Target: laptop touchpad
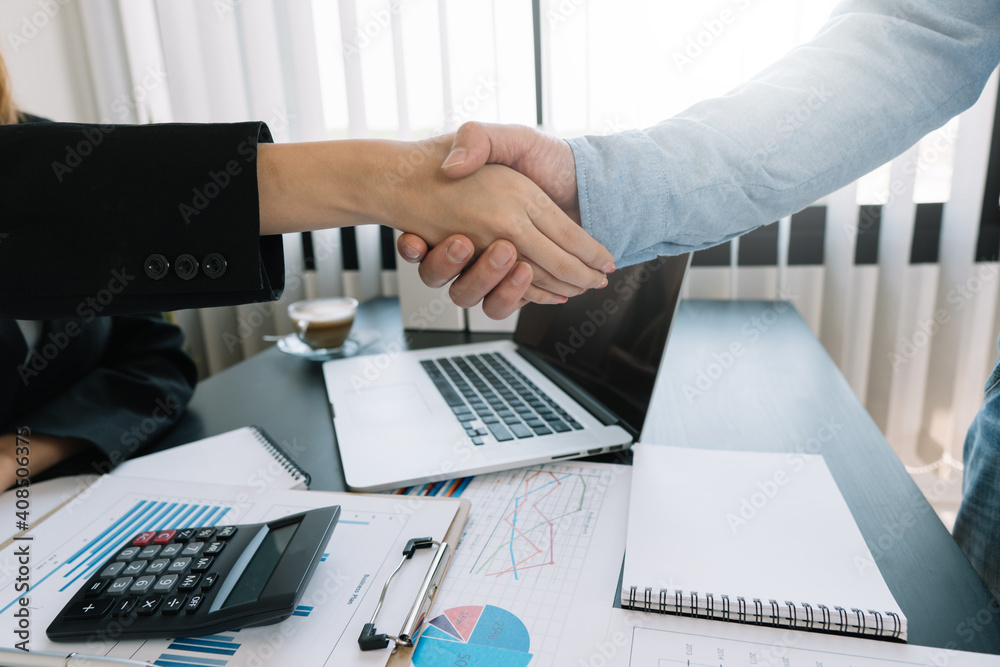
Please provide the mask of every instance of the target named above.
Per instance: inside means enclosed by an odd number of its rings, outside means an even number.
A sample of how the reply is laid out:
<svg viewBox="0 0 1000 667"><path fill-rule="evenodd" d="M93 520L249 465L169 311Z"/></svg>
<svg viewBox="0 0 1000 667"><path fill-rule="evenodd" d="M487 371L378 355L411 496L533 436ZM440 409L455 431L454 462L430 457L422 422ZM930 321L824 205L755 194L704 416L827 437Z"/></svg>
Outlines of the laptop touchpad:
<svg viewBox="0 0 1000 667"><path fill-rule="evenodd" d="M432 413L415 384L400 384L363 390L348 393L348 401L352 418L358 423L383 423L428 416Z"/></svg>

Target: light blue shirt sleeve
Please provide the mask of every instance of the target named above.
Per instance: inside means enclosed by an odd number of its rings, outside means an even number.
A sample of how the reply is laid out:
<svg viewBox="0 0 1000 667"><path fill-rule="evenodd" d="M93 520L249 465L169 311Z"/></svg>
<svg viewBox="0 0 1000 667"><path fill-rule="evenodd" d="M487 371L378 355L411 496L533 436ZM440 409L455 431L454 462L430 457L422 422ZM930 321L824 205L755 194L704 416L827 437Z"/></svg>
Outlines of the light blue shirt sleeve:
<svg viewBox="0 0 1000 667"><path fill-rule="evenodd" d="M611 251L621 267L664 254L676 254L715 245L799 210L893 158L976 102L1000 57L1000 0L843 0L817 35L729 94L701 102L652 128L606 136L587 136L569 140L576 162L581 215L584 228Z"/></svg>

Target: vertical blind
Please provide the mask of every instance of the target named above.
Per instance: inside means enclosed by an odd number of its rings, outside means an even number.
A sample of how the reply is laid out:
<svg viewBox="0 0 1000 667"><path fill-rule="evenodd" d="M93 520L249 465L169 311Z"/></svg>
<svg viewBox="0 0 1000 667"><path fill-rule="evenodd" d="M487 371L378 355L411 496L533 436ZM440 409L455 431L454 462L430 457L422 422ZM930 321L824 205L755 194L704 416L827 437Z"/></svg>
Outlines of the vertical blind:
<svg viewBox="0 0 1000 667"><path fill-rule="evenodd" d="M125 98L123 122L267 120L277 141L359 138L421 139L454 129L467 120L537 124L558 135L604 134L651 125L706 97L723 94L813 35L829 14L835 0L728 0L705 3L618 0L97 0L80 5L95 91L103 110ZM794 302L904 461L938 500L956 500L961 444L992 363L999 328L996 252L980 229L998 86L994 77L978 105L897 159L801 212L726 244L696 254L685 290L687 298L789 299ZM205 374L217 371L263 348L260 335L288 332L283 305L304 295L302 243L296 234L285 240L288 286L282 302L177 314ZM358 228L344 254L339 231L313 234L319 294L336 295L347 289L343 261L357 262L360 274L354 289L365 299L393 289L379 279L386 236L373 226Z"/></svg>

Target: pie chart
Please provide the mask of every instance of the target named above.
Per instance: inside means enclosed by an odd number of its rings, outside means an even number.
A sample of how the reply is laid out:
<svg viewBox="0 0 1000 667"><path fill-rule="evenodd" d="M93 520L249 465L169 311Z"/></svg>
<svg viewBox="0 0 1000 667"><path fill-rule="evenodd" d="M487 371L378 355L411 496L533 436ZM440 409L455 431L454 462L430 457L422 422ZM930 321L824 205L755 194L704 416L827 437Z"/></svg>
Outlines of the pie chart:
<svg viewBox="0 0 1000 667"><path fill-rule="evenodd" d="M418 640L411 660L415 667L427 667L445 665L485 667L526 667L531 660L530 639L527 629L521 620L506 610L492 605L451 608L429 621Z"/></svg>

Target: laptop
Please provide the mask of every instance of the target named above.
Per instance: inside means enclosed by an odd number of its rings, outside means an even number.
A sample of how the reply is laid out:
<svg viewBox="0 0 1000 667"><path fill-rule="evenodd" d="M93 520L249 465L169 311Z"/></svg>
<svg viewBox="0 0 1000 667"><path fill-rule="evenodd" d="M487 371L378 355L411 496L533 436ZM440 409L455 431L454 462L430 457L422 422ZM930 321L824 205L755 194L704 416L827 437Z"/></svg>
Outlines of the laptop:
<svg viewBox="0 0 1000 667"><path fill-rule="evenodd" d="M513 340L458 345L327 361L323 370L347 486L356 491L377 491L626 449L638 439L646 417L660 365L678 303L689 256L662 257L612 273L607 288L589 291L560 305L527 304L521 310Z"/></svg>

